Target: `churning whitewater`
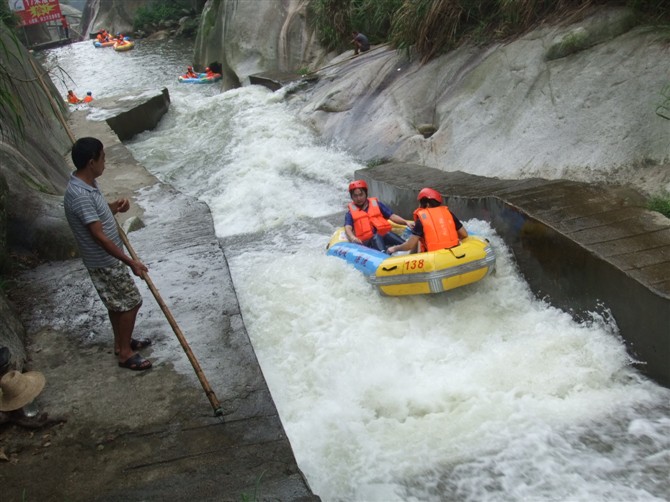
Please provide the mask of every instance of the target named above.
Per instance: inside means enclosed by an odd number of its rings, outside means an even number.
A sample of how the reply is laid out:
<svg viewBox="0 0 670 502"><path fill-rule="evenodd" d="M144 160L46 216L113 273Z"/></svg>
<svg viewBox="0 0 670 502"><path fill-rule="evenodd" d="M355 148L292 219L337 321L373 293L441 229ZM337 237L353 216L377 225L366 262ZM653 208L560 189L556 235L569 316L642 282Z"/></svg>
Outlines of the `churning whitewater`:
<svg viewBox="0 0 670 502"><path fill-rule="evenodd" d="M382 298L353 267L324 253L332 231L343 223L348 183L363 164L347 152L322 143L307 126L297 121L288 95L252 85L223 93L209 86L179 86L176 79L190 61L190 48L173 42L139 43L138 49L127 54L106 52L91 64L92 44L84 42L46 53L45 65L59 65L72 81L57 82L60 87L94 91L94 96L115 95L125 90L169 87L172 107L155 131L144 133L128 144L138 160L160 179L208 203L229 264L249 334L298 461L314 492L325 501L521 501L664 501L670 494L670 392L634 372L613 320L597 314L584 323L534 297L516 267L513 255L485 221L464 221L468 231L490 239L497 253L497 274L465 288L429 297ZM100 84L108 74L115 85Z"/></svg>

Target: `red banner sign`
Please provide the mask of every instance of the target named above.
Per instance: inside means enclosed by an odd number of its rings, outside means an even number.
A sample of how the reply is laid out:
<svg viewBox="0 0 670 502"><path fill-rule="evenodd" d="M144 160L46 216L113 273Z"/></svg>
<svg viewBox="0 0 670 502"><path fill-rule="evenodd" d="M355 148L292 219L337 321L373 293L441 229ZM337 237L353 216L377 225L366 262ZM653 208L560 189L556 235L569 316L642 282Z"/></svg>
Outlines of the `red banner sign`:
<svg viewBox="0 0 670 502"><path fill-rule="evenodd" d="M21 18L21 25L26 26L60 20L62 15L60 9L59 0L9 0L9 7Z"/></svg>

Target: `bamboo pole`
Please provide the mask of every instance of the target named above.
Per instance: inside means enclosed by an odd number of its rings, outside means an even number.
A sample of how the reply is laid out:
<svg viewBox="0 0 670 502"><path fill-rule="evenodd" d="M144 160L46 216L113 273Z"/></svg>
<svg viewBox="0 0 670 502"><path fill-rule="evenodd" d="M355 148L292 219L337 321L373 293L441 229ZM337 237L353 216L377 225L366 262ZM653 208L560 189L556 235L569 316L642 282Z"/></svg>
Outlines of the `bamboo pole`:
<svg viewBox="0 0 670 502"><path fill-rule="evenodd" d="M142 278L147 284L177 337L191 364L207 396L214 411L215 416L221 417L223 413L221 406L214 392L210 386L198 362L190 348L184 336L175 319L162 298L147 272L142 272ZM134 260L139 260L125 233L117 221L117 227L122 240L129 253Z"/></svg>
<svg viewBox="0 0 670 502"><path fill-rule="evenodd" d="M71 141L74 144L76 140L72 132L68 126L66 121L60 109L53 99L42 77L31 56L28 56L33 69L39 81L44 92L50 103L50 105L54 113L63 126Z"/></svg>

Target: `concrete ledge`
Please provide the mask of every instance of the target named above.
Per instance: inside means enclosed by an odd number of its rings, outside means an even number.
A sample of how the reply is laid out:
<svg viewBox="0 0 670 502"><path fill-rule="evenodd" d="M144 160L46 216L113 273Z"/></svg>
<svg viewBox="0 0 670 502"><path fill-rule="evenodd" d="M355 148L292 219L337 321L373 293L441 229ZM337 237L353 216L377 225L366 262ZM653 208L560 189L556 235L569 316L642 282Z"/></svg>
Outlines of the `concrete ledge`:
<svg viewBox="0 0 670 502"><path fill-rule="evenodd" d="M573 314L579 320L586 318L589 312L602 312L609 309L640 371L666 386L670 386L670 254L670 219L641 208L642 198L636 192L567 181L538 179L508 180L481 177L459 172L446 172L413 164L391 163L357 171L355 175L369 182L371 192L389 204L401 214L410 215L416 207L416 194L425 186L433 187L445 196L448 205L463 219L477 218L488 221L513 251L521 271L536 295L547 299L554 305Z"/></svg>
<svg viewBox="0 0 670 502"><path fill-rule="evenodd" d="M273 91L275 91L291 83L302 81L303 77L297 74L280 72L266 72L262 73L256 74L248 76L251 85L261 85Z"/></svg>
<svg viewBox="0 0 670 502"><path fill-rule="evenodd" d="M93 119L105 120L121 141L129 140L135 135L147 130L151 130L155 128L164 114L169 110L170 98L167 88L163 88L162 91L144 91L132 96L112 97L93 101L91 107L93 111Z"/></svg>

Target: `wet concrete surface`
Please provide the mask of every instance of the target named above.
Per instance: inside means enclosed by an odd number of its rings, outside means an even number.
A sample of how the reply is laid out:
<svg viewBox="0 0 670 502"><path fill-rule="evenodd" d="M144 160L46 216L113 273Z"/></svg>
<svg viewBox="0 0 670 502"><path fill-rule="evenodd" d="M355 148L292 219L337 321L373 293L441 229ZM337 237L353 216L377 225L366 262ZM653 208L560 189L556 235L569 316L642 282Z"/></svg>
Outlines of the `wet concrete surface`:
<svg viewBox="0 0 670 502"><path fill-rule="evenodd" d="M640 371L665 386L670 385L670 219L644 208L645 200L636 190L619 186L602 186L569 181L540 179L508 180L482 177L460 172L447 172L412 164L391 163L357 171L356 176L368 180L371 192L402 214L410 215L417 205L416 196L421 188L429 186L443 194L449 207L462 219L478 218L490 222L512 250L522 273L536 295L569 312L579 320L589 319L591 311L613 317L633 359Z"/></svg>
<svg viewBox="0 0 670 502"><path fill-rule="evenodd" d="M209 207L161 183L136 162L105 122L86 121L86 111L77 111L69 121L75 137L94 136L104 141L107 167L99 181L106 198L130 197L131 210L118 219L121 223L138 216L146 226L127 235L139 258L146 263L159 295L175 319L224 414L218 417L174 332L145 283L137 280L144 299L135 330L135 338L151 338L154 344L141 352L154 363L151 371L135 372L118 367L113 351L111 325L80 259L46 263L22 275L9 297L21 313L27 332L28 369L43 372L47 383L37 400L42 411L58 421L36 430L10 425L2 426L0 438L0 481L2 502L31 500L60 501L210 500L215 501L265 500L300 501L316 500L299 468L244 326L225 256L215 235Z"/></svg>

